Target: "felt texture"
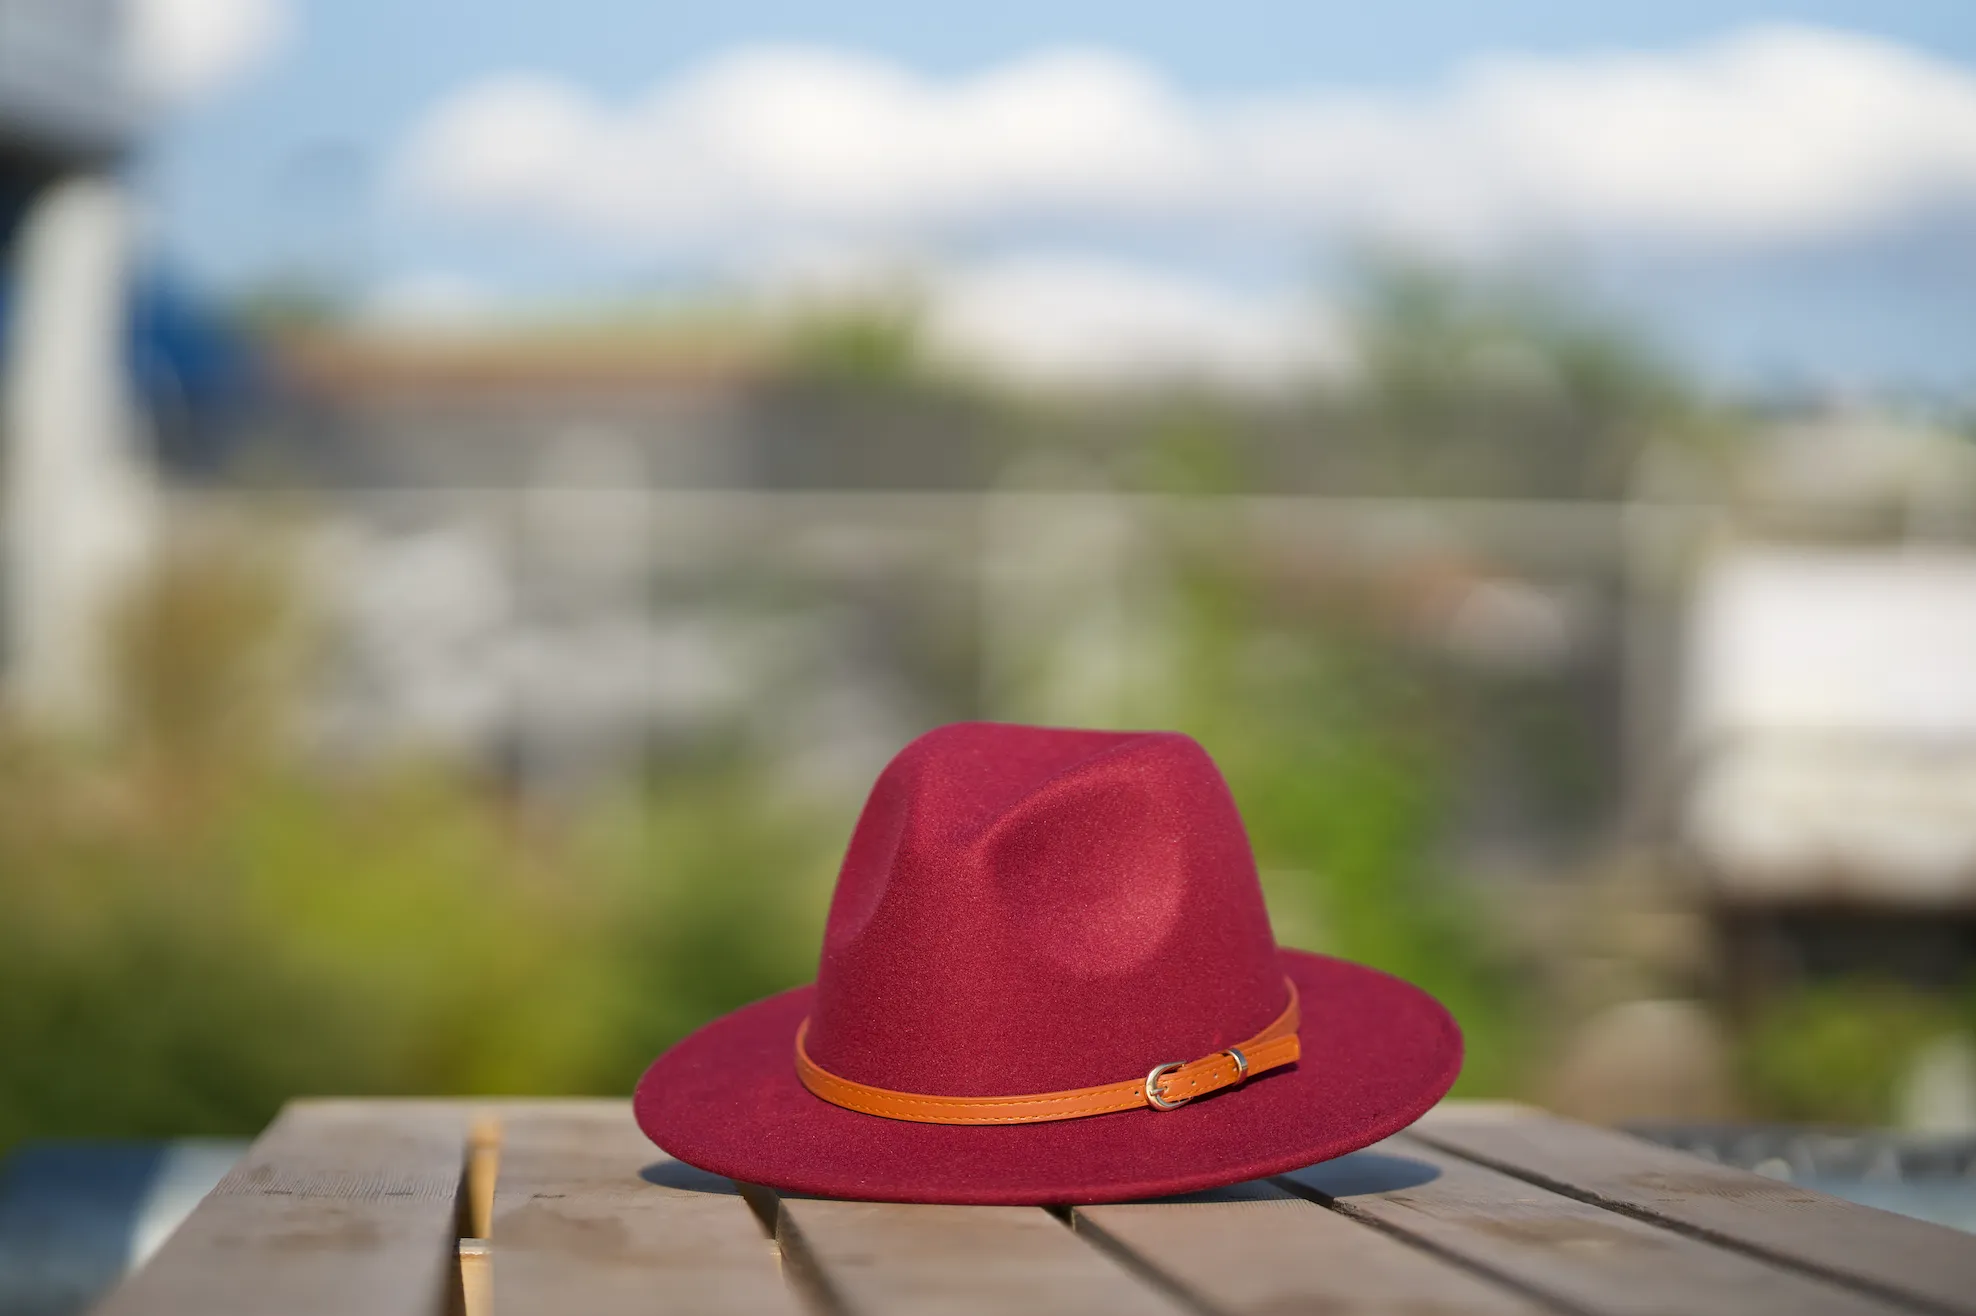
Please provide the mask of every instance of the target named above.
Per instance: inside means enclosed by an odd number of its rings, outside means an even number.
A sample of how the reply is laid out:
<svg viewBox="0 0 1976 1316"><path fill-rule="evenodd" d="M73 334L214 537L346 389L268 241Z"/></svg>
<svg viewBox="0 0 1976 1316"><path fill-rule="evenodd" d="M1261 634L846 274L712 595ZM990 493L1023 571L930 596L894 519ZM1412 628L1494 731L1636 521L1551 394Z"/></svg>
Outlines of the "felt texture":
<svg viewBox="0 0 1976 1316"><path fill-rule="evenodd" d="M938 728L908 745L880 775L851 838L827 924L817 983L749 1006L694 1033L652 1064L633 1102L640 1125L669 1154L705 1170L790 1191L900 1201L994 1203L1086 1203L1192 1191L1301 1166L1364 1146L1406 1126L1448 1090L1460 1068L1461 1036L1445 1010L1419 989L1360 965L1275 948L1242 821L1216 767L1195 741L1174 733L1103 733L975 723ZM1302 993L1301 1062L1169 1112L1145 1109L1048 1124L985 1127L918 1124L844 1110L807 1092L793 1069L794 1031L807 1015L812 1058L841 1077L900 1091L965 1097L1049 1092L1137 1078L1157 1063L1195 1060L1259 1031L1284 1008L1286 973Z"/></svg>

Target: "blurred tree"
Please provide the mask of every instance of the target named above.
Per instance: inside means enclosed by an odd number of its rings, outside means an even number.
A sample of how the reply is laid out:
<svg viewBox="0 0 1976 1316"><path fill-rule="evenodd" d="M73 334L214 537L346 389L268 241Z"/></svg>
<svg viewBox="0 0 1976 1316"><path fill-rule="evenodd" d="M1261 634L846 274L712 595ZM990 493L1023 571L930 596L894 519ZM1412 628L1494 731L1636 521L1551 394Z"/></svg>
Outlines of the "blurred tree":
<svg viewBox="0 0 1976 1316"><path fill-rule="evenodd" d="M780 333L785 367L798 379L866 389L900 389L923 379L929 368L921 344L920 311L917 299L907 293L810 307L793 316Z"/></svg>
<svg viewBox="0 0 1976 1316"><path fill-rule="evenodd" d="M1365 264L1353 319L1362 380L1352 392L1345 419L1367 451L1389 453L1398 485L1415 496L1435 493L1524 497L1624 497L1634 460L1645 444L1683 429L1695 405L1677 376L1636 331L1561 290L1533 281L1484 281L1415 261L1380 256Z"/></svg>
<svg viewBox="0 0 1976 1316"><path fill-rule="evenodd" d="M1757 1109L1785 1119L1864 1125L1887 1124L1894 1120L1901 1082L1926 1043L1956 1031L1976 1036L1976 1021L1950 1001L1897 984L1868 980L1841 980L1805 988L1766 1004L1745 1032L1742 1056L1746 1086Z"/></svg>
<svg viewBox="0 0 1976 1316"><path fill-rule="evenodd" d="M230 308L233 317L249 331L264 335L309 330L319 330L348 320L352 310L350 293L344 288L312 276L294 274L271 277L249 287L235 297Z"/></svg>
<svg viewBox="0 0 1976 1316"><path fill-rule="evenodd" d="M1255 577L1242 563L1208 558L1187 566L1179 689L1171 698L1178 725L1201 740L1224 770L1249 830L1283 942L1355 959L1409 979L1438 996L1457 1017L1470 1043L1460 1091L1470 1094L1516 1093L1537 1039L1522 977L1501 947L1492 944L1477 888L1452 869L1443 844L1453 762L1448 739L1460 735L1460 707L1430 666L1380 634L1360 597Z"/></svg>

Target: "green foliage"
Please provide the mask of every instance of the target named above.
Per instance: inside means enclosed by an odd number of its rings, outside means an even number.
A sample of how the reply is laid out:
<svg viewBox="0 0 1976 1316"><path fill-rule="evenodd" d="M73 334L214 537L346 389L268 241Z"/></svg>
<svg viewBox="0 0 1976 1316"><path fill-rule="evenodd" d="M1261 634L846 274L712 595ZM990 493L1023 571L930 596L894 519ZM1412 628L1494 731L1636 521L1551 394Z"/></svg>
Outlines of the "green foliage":
<svg viewBox="0 0 1976 1316"><path fill-rule="evenodd" d="M337 775L283 750L279 638L292 630L271 575L227 555L173 555L119 624L126 738L84 751L0 731L0 1151L24 1135L248 1134L297 1093L627 1093L650 1056L708 1018L809 976L839 835L774 793L746 764L720 763L630 786L564 817L534 816L457 764L406 763Z"/></svg>
<svg viewBox="0 0 1976 1316"><path fill-rule="evenodd" d="M334 284L319 278L296 274L266 280L246 290L234 300L231 312L245 327L262 332L282 332L323 328L347 319L350 312L350 296Z"/></svg>
<svg viewBox="0 0 1976 1316"><path fill-rule="evenodd" d="M1227 776L1251 836L1279 937L1285 943L1357 960L1411 980L1441 998L1462 1025L1470 1051L1458 1091L1467 1096L1517 1093L1534 1040L1520 976L1484 933L1477 893L1450 870L1440 848L1457 718L1445 685L1374 631L1346 599L1296 599L1282 588L1243 587L1240 573L1210 562L1197 565L1192 582L1176 724L1205 743Z"/></svg>
<svg viewBox="0 0 1976 1316"><path fill-rule="evenodd" d="M554 1076L558 1038L513 1016L572 931L461 789L435 778L379 781L348 790L295 779L265 779L197 800L164 790L142 774L17 759L3 789L15 803L0 833L7 916L0 924L0 1043L10 1060L0 1078L0 1142L25 1132L212 1133L254 1129L289 1094L314 1091L479 1090L498 1085L505 1069ZM582 976L555 982L562 1005L581 1006L570 989Z"/></svg>
<svg viewBox="0 0 1976 1316"><path fill-rule="evenodd" d="M817 817L810 809L778 798L755 773L732 771L712 778L670 780L597 815L577 852L589 870L602 876L601 901L609 916L603 939L609 963L609 997L589 1080L603 1091L625 1091L660 1047L739 1005L813 979L823 923L849 821Z"/></svg>
<svg viewBox="0 0 1976 1316"><path fill-rule="evenodd" d="M1742 1056L1745 1084L1759 1109L1785 1119L1853 1124L1882 1124L1894 1119L1898 1083L1924 1044L1952 1031L1976 1031L1976 1020L1960 1017L1949 1001L1891 982L1848 980L1810 986L1766 1005L1747 1032Z"/></svg>
<svg viewBox="0 0 1976 1316"><path fill-rule="evenodd" d="M118 629L126 739L85 753L0 731L0 1147L29 1135L248 1133L297 1093L626 1093L651 1055L716 1014L807 980L852 807L805 804L777 789L771 766L728 745L551 814L529 810L461 763L404 763L337 773L292 751L287 716L307 641L270 554L169 558ZM1512 745L1532 790L1563 816L1599 812L1591 732L1553 686L1513 690L1453 671L1396 622L1379 583L1325 562L1264 560L1224 537L1204 542L1175 520L1175 534L1143 545L1160 610L1129 720L1189 730L1217 757L1245 816L1282 941L1360 960L1417 982L1449 1005L1469 1039L1464 1095L1527 1095L1546 1042L1535 974L1491 939L1496 921L1448 837L1474 744ZM1150 410L997 412L1036 429L1031 446L1084 443L1131 486L1182 496L1268 489L1267 444L1242 445L1269 423L1307 437L1299 471L1364 476L1351 490L1576 497L1614 493L1642 442L1684 424L1689 403L1672 377L1622 331L1545 298L1393 265L1370 275L1362 317L1363 387L1261 416L1226 398L1172 397ZM1886 1118L1895 1076L1921 1042L1954 1024L1938 1001L1893 988L1850 984L1812 990L1767 1010L1748 1031L1745 1078L1753 1113L1860 1121ZM955 385L928 377L909 302L797 323L786 343L798 379L894 394ZM888 615L918 618L892 656L929 712L977 714L978 601L943 584L937 603L887 597ZM812 583L766 585L740 565L702 587L771 614L815 605Z"/></svg>
<svg viewBox="0 0 1976 1316"><path fill-rule="evenodd" d="M1647 443L1682 437L1693 427L1695 404L1676 375L1632 329L1537 281L1475 281L1418 262L1384 259L1366 263L1354 321L1364 377L1352 400L1353 420L1368 448L1386 450L1406 493L1485 492L1518 497L1622 496L1634 459Z"/></svg>
<svg viewBox="0 0 1976 1316"><path fill-rule="evenodd" d="M899 297L817 309L797 317L782 334L786 366L798 377L839 385L886 388L911 385L926 372L920 338L920 317L917 305L909 298Z"/></svg>
<svg viewBox="0 0 1976 1316"><path fill-rule="evenodd" d="M536 826L503 810L465 775L431 766L340 782L290 773L266 774L202 801L196 814L137 780L17 752L0 782L10 805L0 823L5 912L0 930L0 1146L24 1135L248 1133L294 1093L627 1092L651 1055L711 1016L806 979L831 873L826 831L787 807L777 816L742 776L666 782L570 826Z"/></svg>

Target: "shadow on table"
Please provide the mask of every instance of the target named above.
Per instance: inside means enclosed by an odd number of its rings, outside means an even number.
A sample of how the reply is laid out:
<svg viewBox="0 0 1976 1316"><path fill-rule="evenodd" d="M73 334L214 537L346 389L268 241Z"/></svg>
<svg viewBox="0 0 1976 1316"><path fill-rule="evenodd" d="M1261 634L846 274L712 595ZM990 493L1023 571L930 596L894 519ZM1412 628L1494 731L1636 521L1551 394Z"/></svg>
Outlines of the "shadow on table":
<svg viewBox="0 0 1976 1316"><path fill-rule="evenodd" d="M1439 1168L1427 1162L1388 1153L1361 1151L1294 1171L1297 1183L1334 1199L1399 1191L1431 1182L1440 1176Z"/></svg>
<svg viewBox="0 0 1976 1316"><path fill-rule="evenodd" d="M1428 1163L1402 1156L1370 1151L1362 1151L1294 1171L1299 1184L1333 1199L1398 1191L1424 1184L1440 1176L1438 1168ZM731 1180L675 1160L661 1160L643 1167L639 1178L656 1186L684 1191L732 1196L749 1196ZM1141 1200L1171 1203L1204 1203L1260 1200L1282 1196L1282 1191L1269 1180L1263 1179L1187 1194Z"/></svg>
<svg viewBox="0 0 1976 1316"><path fill-rule="evenodd" d="M1293 1171L1298 1183L1333 1199L1398 1191L1428 1183L1440 1175L1439 1169L1428 1163L1399 1155L1362 1151ZM1283 1191L1271 1179L1260 1179L1199 1192L1144 1200L1167 1203L1220 1203L1281 1198Z"/></svg>
<svg viewBox="0 0 1976 1316"><path fill-rule="evenodd" d="M697 1168L682 1162L668 1159L649 1164L639 1171L639 1177L646 1182L662 1187L686 1191L733 1196L741 1195L739 1188L732 1180Z"/></svg>

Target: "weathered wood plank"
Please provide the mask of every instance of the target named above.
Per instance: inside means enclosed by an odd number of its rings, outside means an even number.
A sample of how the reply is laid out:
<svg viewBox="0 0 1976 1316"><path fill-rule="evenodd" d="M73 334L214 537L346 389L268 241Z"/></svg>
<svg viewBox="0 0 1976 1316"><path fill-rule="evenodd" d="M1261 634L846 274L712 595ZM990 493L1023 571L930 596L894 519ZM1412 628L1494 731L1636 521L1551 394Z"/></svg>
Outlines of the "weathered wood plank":
<svg viewBox="0 0 1976 1316"><path fill-rule="evenodd" d="M491 1243L493 1299L501 1316L580 1312L587 1316L675 1312L798 1313L801 1307L780 1277L773 1246L733 1183L668 1158L637 1129L626 1101L536 1102L503 1108L500 1169L494 1196Z"/></svg>
<svg viewBox="0 0 1976 1316"><path fill-rule="evenodd" d="M825 1306L863 1316L1043 1316L1047 1313L1088 1313L1094 1316L1171 1316L1185 1310L1173 1297L1135 1276L1041 1208L920 1205L786 1198L780 1201L776 1234L795 1277L819 1291Z"/></svg>
<svg viewBox="0 0 1976 1316"><path fill-rule="evenodd" d="M289 1105L152 1259L98 1308L99 1316L393 1316L428 1316L443 1311L456 1284L456 1199L464 1157L466 1113L460 1106L432 1102L306 1101Z"/></svg>
<svg viewBox="0 0 1976 1316"><path fill-rule="evenodd" d="M1264 1180L1180 1199L1077 1208L1074 1214L1077 1230L1095 1232L1161 1274L1203 1306L1235 1316L1272 1316L1299 1311L1348 1316L1403 1312L1411 1316L1512 1316L1546 1310L1528 1299Z"/></svg>
<svg viewBox="0 0 1976 1316"><path fill-rule="evenodd" d="M1295 1172L1284 1180L1345 1212L1477 1268L1519 1288L1581 1312L1612 1316L1807 1316L1843 1313L1889 1313L1902 1308L1785 1267L1567 1197L1400 1136L1369 1150ZM1431 1169L1410 1186L1394 1188L1398 1162Z"/></svg>
<svg viewBox="0 0 1976 1316"><path fill-rule="evenodd" d="M1769 1179L1607 1130L1538 1114L1498 1119L1464 1119L1457 1109L1419 1128L1417 1136L1435 1146L1615 1209L1670 1222L1796 1266L1944 1310L1976 1313L1976 1240L1959 1231L1855 1204L1797 1185Z"/></svg>

